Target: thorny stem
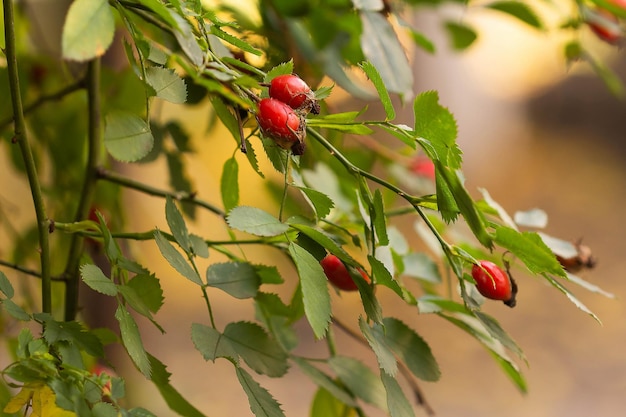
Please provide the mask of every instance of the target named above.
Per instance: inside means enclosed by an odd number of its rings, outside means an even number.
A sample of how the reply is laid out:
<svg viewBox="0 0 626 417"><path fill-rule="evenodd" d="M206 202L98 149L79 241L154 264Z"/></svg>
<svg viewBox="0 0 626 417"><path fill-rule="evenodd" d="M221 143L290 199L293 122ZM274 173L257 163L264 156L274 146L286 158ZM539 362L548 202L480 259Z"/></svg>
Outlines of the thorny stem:
<svg viewBox="0 0 626 417"><path fill-rule="evenodd" d="M87 74L88 114L88 153L85 176L77 209L73 221L79 221L87 218L94 197L97 179L97 170L100 146L102 141L100 97L100 72L101 64L100 59L97 58L89 62ZM81 255L83 251L83 237L75 233L71 240L69 253L64 274L67 280L65 292L65 321L74 320L78 309L79 276L78 271Z"/></svg>
<svg viewBox="0 0 626 417"><path fill-rule="evenodd" d="M153 196L164 197L169 196L178 201L191 203L204 208L222 217L225 217L225 213L217 207L207 202L196 198L195 193L179 192L173 192L164 190L144 184L129 178L124 177L118 174L100 167L97 171L98 178Z"/></svg>
<svg viewBox="0 0 626 417"><path fill-rule="evenodd" d="M37 220L42 283L41 291L42 311L50 314L52 310L52 294L50 268L49 226L42 192L32 151L27 137L22 99L19 86L19 78L16 54L16 42L15 35L13 1L9 0L3 0L3 6L6 50L5 50L14 119L14 140L19 146L24 161L35 210Z"/></svg>
<svg viewBox="0 0 626 417"><path fill-rule="evenodd" d="M50 101L55 101L61 99L67 95L68 95L83 88L84 86L84 80L81 79L74 83L67 86L56 92L47 95L43 95L36 100L30 104L24 107L23 111L24 115L28 114L42 106L44 104ZM14 116L10 116L0 121L0 130L4 129L7 126L14 121Z"/></svg>
<svg viewBox="0 0 626 417"><path fill-rule="evenodd" d="M402 374L411 387L412 390L416 398L417 403L422 407L429 416L435 415L434 409L430 405L426 399L421 389L404 363L398 361L399 368L398 369ZM369 347L368 343L362 336L362 335L356 332L351 328L336 318L333 318L333 323L345 333L358 342Z"/></svg>

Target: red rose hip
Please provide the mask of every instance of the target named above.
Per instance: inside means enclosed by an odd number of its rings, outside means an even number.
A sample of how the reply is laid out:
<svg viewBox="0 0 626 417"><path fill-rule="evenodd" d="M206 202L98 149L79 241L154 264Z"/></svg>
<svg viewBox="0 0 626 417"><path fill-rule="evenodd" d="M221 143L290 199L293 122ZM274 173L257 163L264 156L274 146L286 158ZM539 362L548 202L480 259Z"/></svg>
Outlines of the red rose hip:
<svg viewBox="0 0 626 417"><path fill-rule="evenodd" d="M500 300L510 307L514 307L516 302L515 298L517 290L517 288L514 282L507 272L504 271L498 266L492 262L483 260L472 266L472 276L476 283L476 288L484 297L495 300Z"/></svg>
<svg viewBox="0 0 626 417"><path fill-rule="evenodd" d="M620 44L623 34L617 17L607 10L598 8L587 18L587 24L594 34L600 39L607 43L614 45Z"/></svg>
<svg viewBox="0 0 626 417"><path fill-rule="evenodd" d="M261 129L264 135L271 138L280 146L285 149L290 149L294 144L303 140L304 136L304 121L299 114L286 104L278 100L271 98L265 98L260 101L256 118Z"/></svg>
<svg viewBox="0 0 626 417"><path fill-rule="evenodd" d="M320 263L330 283L338 289L346 291L356 291L358 288L346 267L343 263L336 255L328 254L325 258L320 261ZM364 271L360 269L357 269L366 282L371 283L370 279Z"/></svg>
<svg viewBox="0 0 626 417"><path fill-rule="evenodd" d="M315 96L308 84L296 75L288 74L277 76L271 80L268 93L270 97L281 101L294 109L305 109L310 110L315 114L319 114L319 106L315 100Z"/></svg>

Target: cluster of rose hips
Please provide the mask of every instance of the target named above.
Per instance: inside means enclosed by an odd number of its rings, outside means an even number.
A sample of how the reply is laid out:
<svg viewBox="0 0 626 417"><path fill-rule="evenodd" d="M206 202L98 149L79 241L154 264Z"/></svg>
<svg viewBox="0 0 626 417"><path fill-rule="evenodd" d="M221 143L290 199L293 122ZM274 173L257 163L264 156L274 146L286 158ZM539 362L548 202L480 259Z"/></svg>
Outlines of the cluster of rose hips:
<svg viewBox="0 0 626 417"><path fill-rule="evenodd" d="M312 90L305 81L293 74L278 75L270 81L268 93L270 97L259 100L256 118L263 135L272 139L279 146L284 149L289 150L296 155L303 155L305 148L304 139L306 135L306 121L305 117L308 112L319 114L319 105Z"/></svg>
<svg viewBox="0 0 626 417"><path fill-rule="evenodd" d="M615 45L620 44L623 37L623 30L621 26L618 17L608 10L597 7L590 11L590 13L586 18L586 23L595 35L600 39L610 44ZM611 3L624 9L626 9L626 0L611 0Z"/></svg>

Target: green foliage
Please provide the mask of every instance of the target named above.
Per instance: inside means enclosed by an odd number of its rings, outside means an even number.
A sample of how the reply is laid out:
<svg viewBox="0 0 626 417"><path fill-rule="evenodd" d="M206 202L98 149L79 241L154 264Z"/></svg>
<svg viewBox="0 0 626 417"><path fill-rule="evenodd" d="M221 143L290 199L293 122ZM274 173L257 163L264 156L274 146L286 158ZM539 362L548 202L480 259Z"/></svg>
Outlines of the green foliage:
<svg viewBox="0 0 626 417"><path fill-rule="evenodd" d="M498 262L510 274L511 266L523 266L566 296L577 308L599 320L567 287L568 282L609 298L614 295L564 270L556 256L563 242L532 230L546 227L546 213L510 216L484 189L478 202L464 182L456 121L434 90L414 94L413 69L395 28L404 29L418 46L432 54L437 48L429 38L400 18L400 7L441 6L438 0L386 2L372 0L258 1L258 22L237 7L220 2L140 0L133 2L75 0L69 8L61 33L63 65L44 56L22 36L9 36L3 47L6 68L0 68L0 127L3 137L15 139L8 153L20 179L29 182L35 209L24 229L4 221L11 237L0 260L7 272L0 272L0 324L13 360L2 373L19 391L12 393L0 382L1 415L23 415L32 406L34 415L85 416L155 416L142 406L127 408L125 380L107 372L95 374L94 363L108 363L105 345L122 345L135 367L153 384L173 414L197 417L205 415L172 386L166 365L148 353L142 334L144 322L165 333L157 318L166 298L158 275L136 261L144 255L138 241L151 240L170 269L168 278L191 281L206 305L206 315L190 325L190 337L198 353L208 362L229 361L255 416L285 416L277 399L253 377L289 378L292 364L316 386L310 416L362 416L364 402L394 417L414 416L413 404L398 381L437 381L442 373L427 342L413 328L422 320L443 319L480 343L522 392L528 388L517 362L527 361L520 346L481 305L488 301L477 293L467 272L482 257ZM256 103L268 94L267 83L280 74L300 75L312 87L311 102L296 111L306 129L305 150L289 153L257 128ZM355 284L362 309L352 317L341 317L335 305L351 295L339 291L336 298L319 261L330 253L340 258ZM202 196L195 188L205 182L188 171L199 148L224 148L218 196ZM79 314L79 282L116 306L112 329L90 329ZM135 206L123 200L127 188L164 201L165 230L137 231ZM563 47L567 61L586 61L616 93L622 91L621 83L577 36ZM530 4L505 0L483 4L475 9L502 12L535 29L547 30L541 15ZM367 106L332 112L335 83L354 98L379 100L384 114L381 120L370 120ZM478 31L464 22L442 21L453 50L464 51L478 39ZM375 371L354 357L344 356L333 335L338 330L346 333L378 362ZM212 301L216 293L254 306L254 317L234 320ZM278 198L249 202L244 160ZM127 176L156 165L164 168L168 190ZM388 317L384 288L390 289L395 302L417 307L421 314ZM432 249L429 253L411 246L413 230L401 229L394 216L411 214L419 237ZM4 24L8 34L34 24L5 4ZM405 104L412 100L414 125L396 124L395 94ZM407 164L407 157L423 157L434 166L434 180L421 177ZM296 348L310 339L326 342L314 359L298 356ZM26 285L14 286L14 279L41 280L41 303L35 303ZM576 31L585 24L586 5L578 4L581 16L569 16L561 30ZM273 249L260 265L252 262L250 244ZM197 129L186 115L193 105L209 122ZM206 213L228 232L226 240L202 223ZM592 2L624 18L626 12L603 0ZM233 141L216 135L215 125L222 124ZM372 135L390 136L400 141L392 146ZM173 104L181 112L171 119L167 108ZM132 171L117 162L138 163ZM265 171L265 159L278 174ZM475 7L461 2L448 6Z"/></svg>

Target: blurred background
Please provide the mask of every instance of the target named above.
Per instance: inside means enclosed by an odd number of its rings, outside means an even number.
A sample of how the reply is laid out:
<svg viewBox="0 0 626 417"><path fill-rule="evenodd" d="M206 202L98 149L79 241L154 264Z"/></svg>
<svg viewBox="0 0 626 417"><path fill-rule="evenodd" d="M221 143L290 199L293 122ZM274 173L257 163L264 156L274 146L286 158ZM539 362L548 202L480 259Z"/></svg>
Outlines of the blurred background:
<svg viewBox="0 0 626 417"><path fill-rule="evenodd" d="M526 352L529 366L519 363L528 381L529 394L521 395L478 343L434 315L419 316L416 309L393 312L390 303L385 304L385 314L400 315L428 341L443 371L439 383L420 383L425 397L438 416L445 417L528 417L616 417L624 415L626 384L626 327L624 298L626 283L622 276L626 266L623 239L626 230L621 212L626 202L625 102L611 95L603 83L584 66L567 67L561 54L562 39L529 29L498 14L481 13L462 17L479 31L480 39L463 55L450 52L435 14L422 13L415 17L416 26L438 44L436 55L412 50L417 92L438 89L441 103L453 111L459 126L459 143L464 153L464 171L469 189L476 197L481 186L510 213L540 207L550 215L546 233L573 241L583 238L599 261L595 269L581 273L582 277L616 295L616 300L570 287L602 321L602 325L581 311L558 292L529 275L515 274L520 290L515 310L494 302L485 306ZM148 350L168 366L174 387L208 416L252 415L232 368L225 360L207 364L189 341L190 322L206 322L206 308L196 286L181 279L168 265L153 262L162 259L153 243L132 245L133 254L162 280L166 301L157 318L168 334L165 338L147 322L142 329ZM225 128L211 134L219 139L206 142L207 108L201 106L178 115L191 125L196 155L187 161L201 198L220 206L219 183L223 161L232 154L232 146L219 147L219 140L233 141ZM307 416L315 387L293 368L285 379L257 378L283 405L287 416ZM128 378L129 399L164 417L170 412L160 398L127 361L115 359L118 372ZM127 191L124 196L138 231L164 226L162 200ZM254 313L249 302L235 300L213 290L212 296L218 326L231 320L251 320ZM276 208L260 178L241 163L242 204L251 203L270 211ZM163 161L147 166L126 166L127 175L167 188ZM332 297L339 318L355 327L360 308L357 294ZM229 237L224 229L210 214L200 212L193 231L217 239ZM339 330L335 333L342 350L375 366L375 359ZM624 77L626 70L624 53L599 43L596 51ZM325 350L323 343L314 343L305 324L299 327L307 343L297 349L301 355L314 356ZM274 251L258 251L251 260L279 263L280 270L290 271ZM7 185L7 193L28 199L26 185L14 182ZM409 105L399 117L410 123L413 113ZM346 109L361 109L362 103L339 102ZM174 106L163 106L164 114L177 112ZM425 410L416 408L416 416L426 416ZM210 262L220 261L219 255L212 253Z"/></svg>

